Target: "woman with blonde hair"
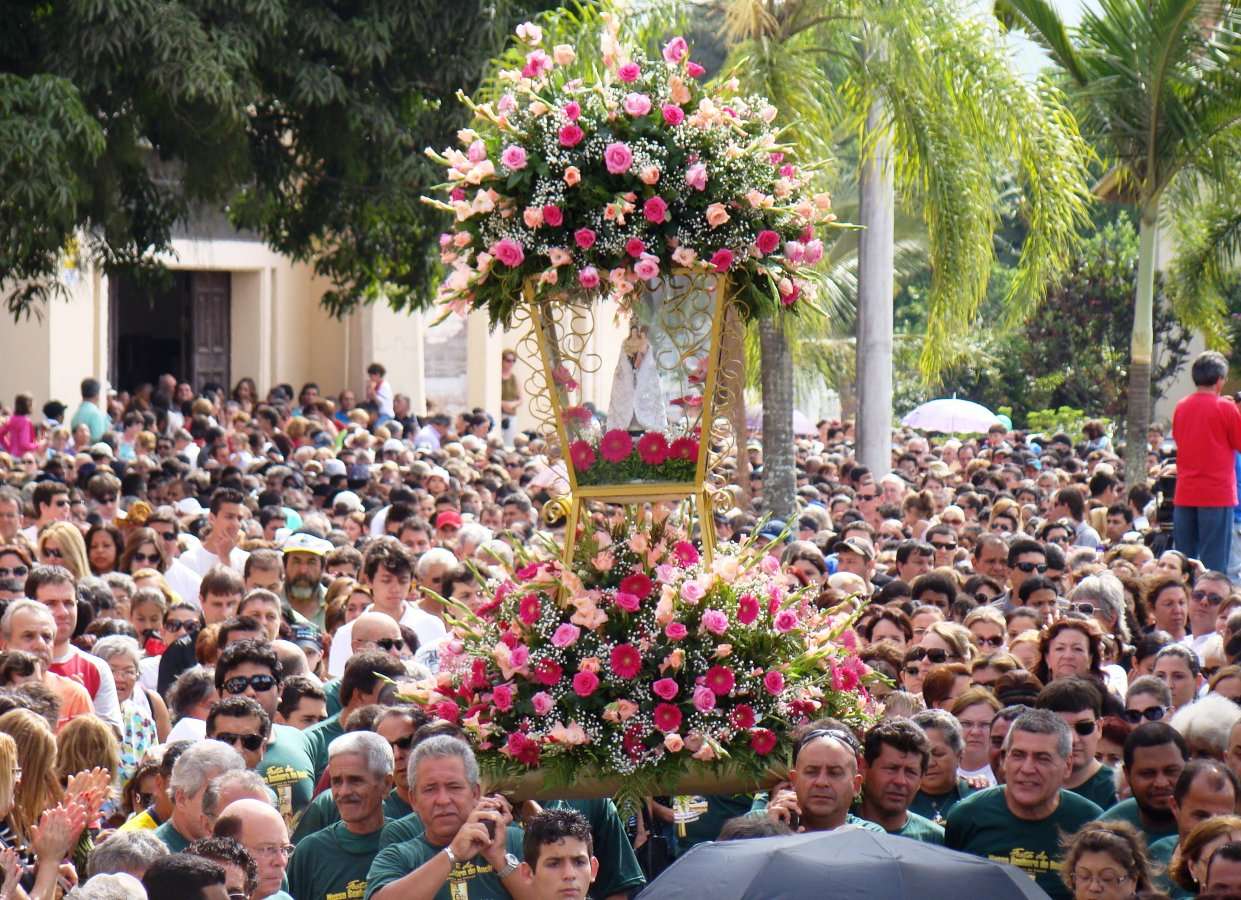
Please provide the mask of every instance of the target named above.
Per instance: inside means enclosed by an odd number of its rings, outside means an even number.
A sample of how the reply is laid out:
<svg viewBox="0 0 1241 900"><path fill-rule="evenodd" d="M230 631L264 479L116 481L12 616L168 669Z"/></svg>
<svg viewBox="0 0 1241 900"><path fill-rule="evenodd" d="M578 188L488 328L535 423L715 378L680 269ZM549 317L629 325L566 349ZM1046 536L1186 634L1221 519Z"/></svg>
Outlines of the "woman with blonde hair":
<svg viewBox="0 0 1241 900"><path fill-rule="evenodd" d="M101 801L101 812L105 818L110 817L115 811L118 796L117 791L121 782L119 776L121 760L119 742L106 722L96 716L82 716L72 720L57 734L56 771L61 785L67 788L78 773L101 768L105 774L107 790Z"/></svg>
<svg viewBox="0 0 1241 900"><path fill-rule="evenodd" d="M86 546L82 534L76 526L68 522L61 521L47 524L38 535L36 551L39 562L46 565L57 565L68 569L77 580L91 575Z"/></svg>
<svg viewBox="0 0 1241 900"><path fill-rule="evenodd" d="M946 660L931 660L937 664L942 661L957 663L969 664L977 653L975 648L970 631L962 625L947 621L938 621L931 624L918 642L920 646L931 652L938 650L943 651L947 656Z"/></svg>
<svg viewBox="0 0 1241 900"><path fill-rule="evenodd" d="M1198 824L1177 845L1168 868L1168 875L1171 881L1193 896L1197 894L1201 886L1205 884L1208 864L1212 853L1224 844L1241 839L1241 815L1214 816Z"/></svg>

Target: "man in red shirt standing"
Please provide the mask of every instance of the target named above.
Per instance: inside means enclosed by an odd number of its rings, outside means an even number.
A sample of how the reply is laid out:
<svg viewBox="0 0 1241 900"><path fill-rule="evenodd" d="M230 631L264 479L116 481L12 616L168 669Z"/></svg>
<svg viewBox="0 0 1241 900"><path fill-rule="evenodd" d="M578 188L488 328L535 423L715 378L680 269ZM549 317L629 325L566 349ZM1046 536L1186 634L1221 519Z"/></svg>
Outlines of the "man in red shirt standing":
<svg viewBox="0 0 1241 900"><path fill-rule="evenodd" d="M1177 404L1172 421L1173 435L1177 448L1177 482L1174 500L1174 540L1176 549L1202 562L1208 570L1226 571L1231 541L1233 508L1238 504L1233 452L1241 452L1241 413L1233 401L1219 396L1228 372L1227 360L1219 353L1207 350L1194 359L1191 371L1196 390Z"/></svg>

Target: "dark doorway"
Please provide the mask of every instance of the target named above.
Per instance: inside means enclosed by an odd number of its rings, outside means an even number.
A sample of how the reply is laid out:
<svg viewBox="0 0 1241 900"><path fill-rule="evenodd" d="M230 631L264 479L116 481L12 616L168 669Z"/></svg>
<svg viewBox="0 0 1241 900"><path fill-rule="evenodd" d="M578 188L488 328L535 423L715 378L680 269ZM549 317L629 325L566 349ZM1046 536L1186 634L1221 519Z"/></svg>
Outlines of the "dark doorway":
<svg viewBox="0 0 1241 900"><path fill-rule="evenodd" d="M111 382L119 388L131 390L144 383L156 383L158 376L166 372L188 381L198 390L207 382L229 383L230 306L231 278L228 272L201 272L173 271L154 283L121 275L110 278L110 334Z"/></svg>

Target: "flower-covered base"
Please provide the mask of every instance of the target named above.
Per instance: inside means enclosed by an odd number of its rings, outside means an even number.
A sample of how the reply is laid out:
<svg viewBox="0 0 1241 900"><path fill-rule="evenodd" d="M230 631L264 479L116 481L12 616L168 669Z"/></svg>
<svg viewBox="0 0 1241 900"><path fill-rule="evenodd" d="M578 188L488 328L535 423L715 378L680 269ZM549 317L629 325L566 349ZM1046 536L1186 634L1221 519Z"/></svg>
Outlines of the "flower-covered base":
<svg viewBox="0 0 1241 900"><path fill-rule="evenodd" d="M517 776L484 773L485 788L488 793L502 793L513 802L536 801L613 798L624 795L628 780L625 776L594 771L585 772L575 777L571 783L563 785L550 778L540 769L534 769ZM788 776L784 767L774 767L761 776L729 771L720 764L692 763L681 777L660 785L656 795L696 795L700 796L746 794L769 789Z"/></svg>

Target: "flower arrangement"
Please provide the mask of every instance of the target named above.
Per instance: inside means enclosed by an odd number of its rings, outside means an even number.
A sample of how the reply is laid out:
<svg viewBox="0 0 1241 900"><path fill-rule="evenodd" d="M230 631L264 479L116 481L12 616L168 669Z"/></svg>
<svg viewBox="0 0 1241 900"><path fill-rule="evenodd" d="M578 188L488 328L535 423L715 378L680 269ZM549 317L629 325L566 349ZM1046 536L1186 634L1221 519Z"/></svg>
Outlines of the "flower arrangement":
<svg viewBox="0 0 1241 900"><path fill-rule="evenodd" d="M829 194L811 192L810 170L795 163L773 124L778 111L762 97L742 95L735 78L704 86L704 69L692 60L685 38L672 38L656 61L621 45L615 20L605 15L601 72L566 45L543 49L541 29L526 22L516 32L526 51L522 69L501 71L502 94L494 102L476 103L460 96L475 114L474 126L458 132L460 147L427 154L448 169L447 200L423 199L454 215L454 229L441 236L441 259L451 270L439 290L438 301L459 312L486 307L493 321L507 324L526 284L548 299L611 295L624 304L642 284L680 269L728 276L742 316L753 317L796 306L807 299L824 248L814 229L834 222Z"/></svg>
<svg viewBox="0 0 1241 900"><path fill-rule="evenodd" d="M709 566L671 518L631 507L622 521L610 523L596 517L579 540L571 569L555 561L526 560L496 587L490 599L474 611L462 610L434 681L421 685L418 699L441 717L462 724L477 746L480 762L492 778L517 777L537 767L552 790L591 775L624 776L624 792L632 796L665 792L695 765L707 764L757 785L767 771L784 763L781 740L792 725L824 714L862 723L870 713L867 667L858 659L853 615L819 611L803 593L789 590L776 558L757 543L721 547Z"/></svg>
<svg viewBox="0 0 1241 900"><path fill-rule="evenodd" d="M604 484L613 485L638 482L692 483L695 478L700 444L694 437L686 435L670 439L660 431L648 431L636 437L629 432L619 429L612 429L603 433L597 442L585 437L572 441L569 446L569 456L575 471L578 484L586 486Z"/></svg>

